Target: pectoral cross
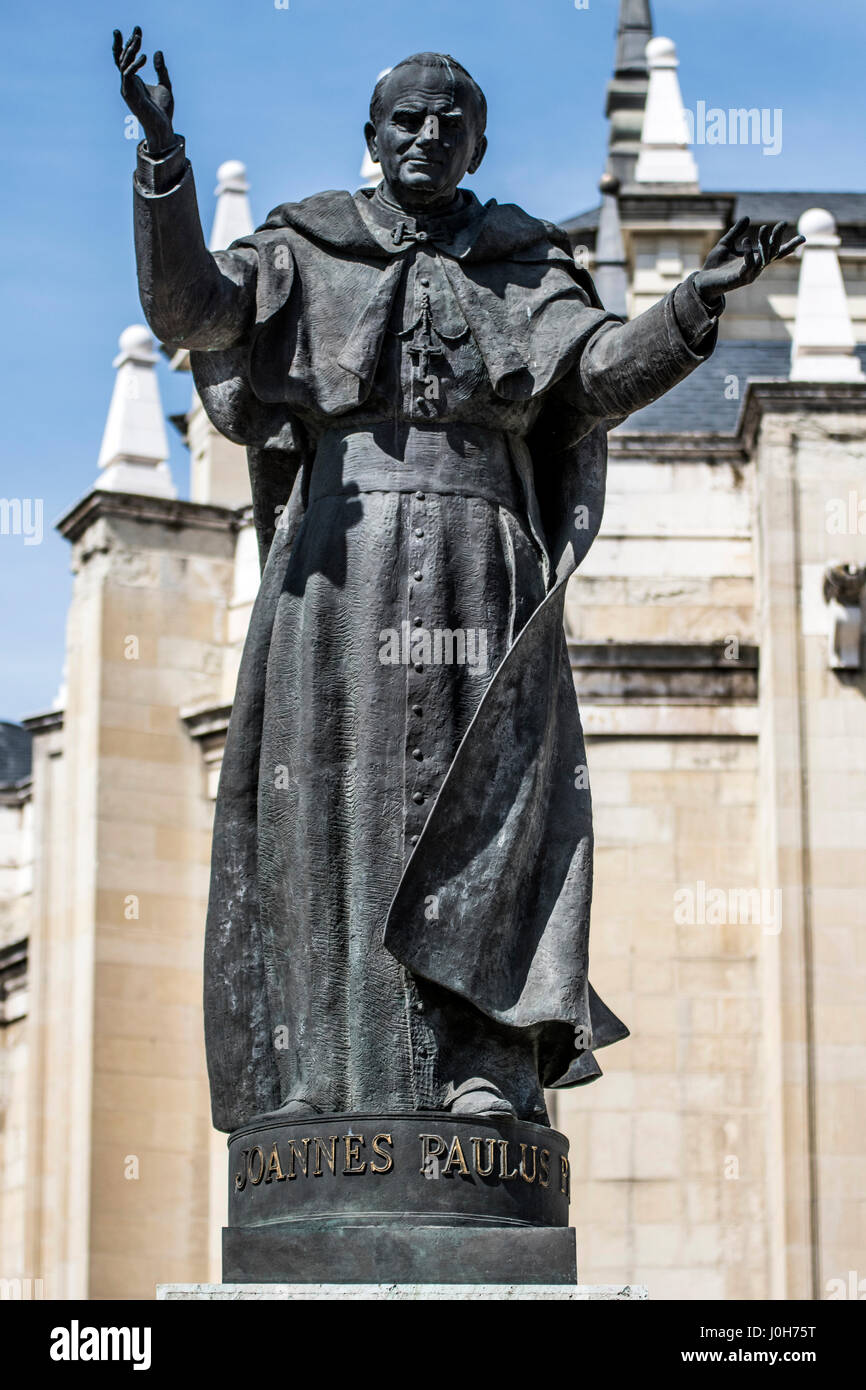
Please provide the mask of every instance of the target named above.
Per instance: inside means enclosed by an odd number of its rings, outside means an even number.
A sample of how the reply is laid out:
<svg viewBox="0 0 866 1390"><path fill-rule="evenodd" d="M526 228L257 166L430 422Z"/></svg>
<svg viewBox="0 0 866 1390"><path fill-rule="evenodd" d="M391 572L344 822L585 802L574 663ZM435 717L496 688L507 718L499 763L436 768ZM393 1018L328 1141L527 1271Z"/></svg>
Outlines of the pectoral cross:
<svg viewBox="0 0 866 1390"><path fill-rule="evenodd" d="M443 349L434 341L429 296L424 294L421 305L421 316L416 325L414 335L406 347L413 362L413 382L418 386L424 388L423 397L429 400L438 400L439 378L429 370L432 361L445 357Z"/></svg>

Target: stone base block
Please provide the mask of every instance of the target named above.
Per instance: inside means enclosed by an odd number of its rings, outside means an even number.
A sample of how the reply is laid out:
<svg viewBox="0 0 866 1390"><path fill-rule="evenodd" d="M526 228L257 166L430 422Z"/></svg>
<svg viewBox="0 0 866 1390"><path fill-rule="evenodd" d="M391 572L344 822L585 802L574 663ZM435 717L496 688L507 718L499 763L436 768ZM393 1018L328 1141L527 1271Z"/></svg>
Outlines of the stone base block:
<svg viewBox="0 0 866 1390"><path fill-rule="evenodd" d="M250 1300L280 1301L295 1300L371 1301L473 1300L478 1301L508 1300L611 1301L645 1300L649 1297L646 1286L620 1285L548 1285L491 1284L465 1285L443 1284L336 1284L332 1283L276 1284L224 1284L166 1284L157 1286L156 1298L165 1301Z"/></svg>
<svg viewBox="0 0 866 1390"><path fill-rule="evenodd" d="M342 1284L402 1286L439 1285L577 1285L575 1230L567 1227L452 1226L441 1224L352 1224L336 1221L330 1224L278 1222L256 1227L229 1227L223 1229L223 1276L226 1284L332 1284L339 1273Z"/></svg>

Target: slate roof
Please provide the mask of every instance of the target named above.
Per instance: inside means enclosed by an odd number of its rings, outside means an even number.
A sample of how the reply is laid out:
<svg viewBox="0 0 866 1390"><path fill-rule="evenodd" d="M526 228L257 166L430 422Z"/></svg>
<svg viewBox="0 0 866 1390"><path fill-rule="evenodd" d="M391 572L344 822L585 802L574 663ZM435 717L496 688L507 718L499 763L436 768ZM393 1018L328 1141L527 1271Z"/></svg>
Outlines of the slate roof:
<svg viewBox="0 0 866 1390"><path fill-rule="evenodd" d="M560 224L570 232L582 230L597 230L601 208L600 204L593 208L569 218L563 219Z"/></svg>
<svg viewBox="0 0 866 1390"><path fill-rule="evenodd" d="M812 207L824 208L832 214L839 227L866 228L866 193L835 192L741 192L735 194L734 221L743 216L748 216L755 222L771 222L785 219L789 225L795 226L803 212Z"/></svg>
<svg viewBox="0 0 866 1390"><path fill-rule="evenodd" d="M30 776L32 759L32 737L29 731L21 726L10 722L0 722L0 784L7 784L19 782Z"/></svg>
<svg viewBox="0 0 866 1390"><path fill-rule="evenodd" d="M660 400L632 415L615 433L645 432L673 433L686 432L709 433L735 433L748 379L757 377L788 379L791 357L791 342L771 342L723 340L718 345L712 357ZM725 399L726 377L739 377L739 397L734 399ZM866 345L856 349L866 369Z"/></svg>
<svg viewBox="0 0 866 1390"><path fill-rule="evenodd" d="M732 201L732 223L742 216L748 216L755 222L775 222L784 219L789 225L795 226L803 212L812 207L821 207L831 212L840 228L866 229L866 193L848 192L748 192L717 193L703 190L701 196L730 197ZM570 232L597 230L600 209L600 205L564 219L559 223ZM625 192L628 197L634 196L633 187Z"/></svg>

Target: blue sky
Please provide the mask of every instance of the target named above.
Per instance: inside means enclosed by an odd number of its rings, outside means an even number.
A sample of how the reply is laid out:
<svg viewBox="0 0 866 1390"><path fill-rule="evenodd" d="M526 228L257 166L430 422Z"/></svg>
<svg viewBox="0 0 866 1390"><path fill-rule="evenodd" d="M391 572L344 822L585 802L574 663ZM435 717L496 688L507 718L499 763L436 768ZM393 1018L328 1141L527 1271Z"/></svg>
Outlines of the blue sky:
<svg viewBox="0 0 866 1390"><path fill-rule="evenodd" d="M111 55L111 30L142 24L146 54L163 47L176 93L175 119L195 168L206 230L212 217L214 170L226 158L240 158L249 166L254 216L262 219L273 205L329 187L357 187L367 103L377 72L411 52L429 48L452 52L484 86L490 106L490 152L471 183L479 197L518 202L537 215L558 219L593 205L605 150L604 88L611 66L618 0L590 0L586 10L567 0L295 0L281 10L270 0L89 0L85 6L42 0L40 4L8 6L2 20L5 61L0 105L3 206L0 266L4 311L1 367L4 432L0 497L44 499L44 540L28 546L20 535L0 535L0 720L47 709L59 684L70 586L68 546L52 525L91 486L112 382L111 362L121 328L142 318L136 292L131 229L131 182L135 145L124 137L124 112ZM656 32L677 40L685 105L782 108L782 153L766 158L758 147L700 147L697 152L703 188L866 190L865 0L769 0L653 0ZM166 412L186 409L190 384L159 368ZM172 430L172 467L181 495L187 495L189 459Z"/></svg>

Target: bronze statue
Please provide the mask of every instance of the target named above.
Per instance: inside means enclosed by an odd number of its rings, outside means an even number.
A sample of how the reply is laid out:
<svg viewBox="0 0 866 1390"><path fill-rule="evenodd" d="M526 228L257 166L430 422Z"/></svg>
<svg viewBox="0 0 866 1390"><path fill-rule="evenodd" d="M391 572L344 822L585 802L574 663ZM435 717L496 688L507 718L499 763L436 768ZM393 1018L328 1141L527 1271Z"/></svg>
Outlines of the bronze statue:
<svg viewBox="0 0 866 1390"><path fill-rule="evenodd" d="M729 230L698 272L631 323L606 312L560 229L512 205L482 204L460 184L484 159L486 103L479 86L453 57L425 52L402 61L375 86L365 137L384 177L376 190L322 193L275 209L256 232L211 255L202 237L191 168L172 125L173 97L163 55L155 54L156 86L141 81L140 28L126 44L114 34L124 99L145 130L135 180L135 234L141 301L154 334L173 347L188 346L197 389L215 426L247 448L263 570L232 711L217 804L206 950L206 1033L215 1125L229 1131L274 1111L288 1120L329 1113L442 1112L547 1123L543 1088L575 1086L599 1074L593 1051L627 1034L587 981L593 838L584 746L562 623L565 587L601 524L607 430L672 387L712 354L725 297L800 244L765 226L750 241L747 218Z"/></svg>

